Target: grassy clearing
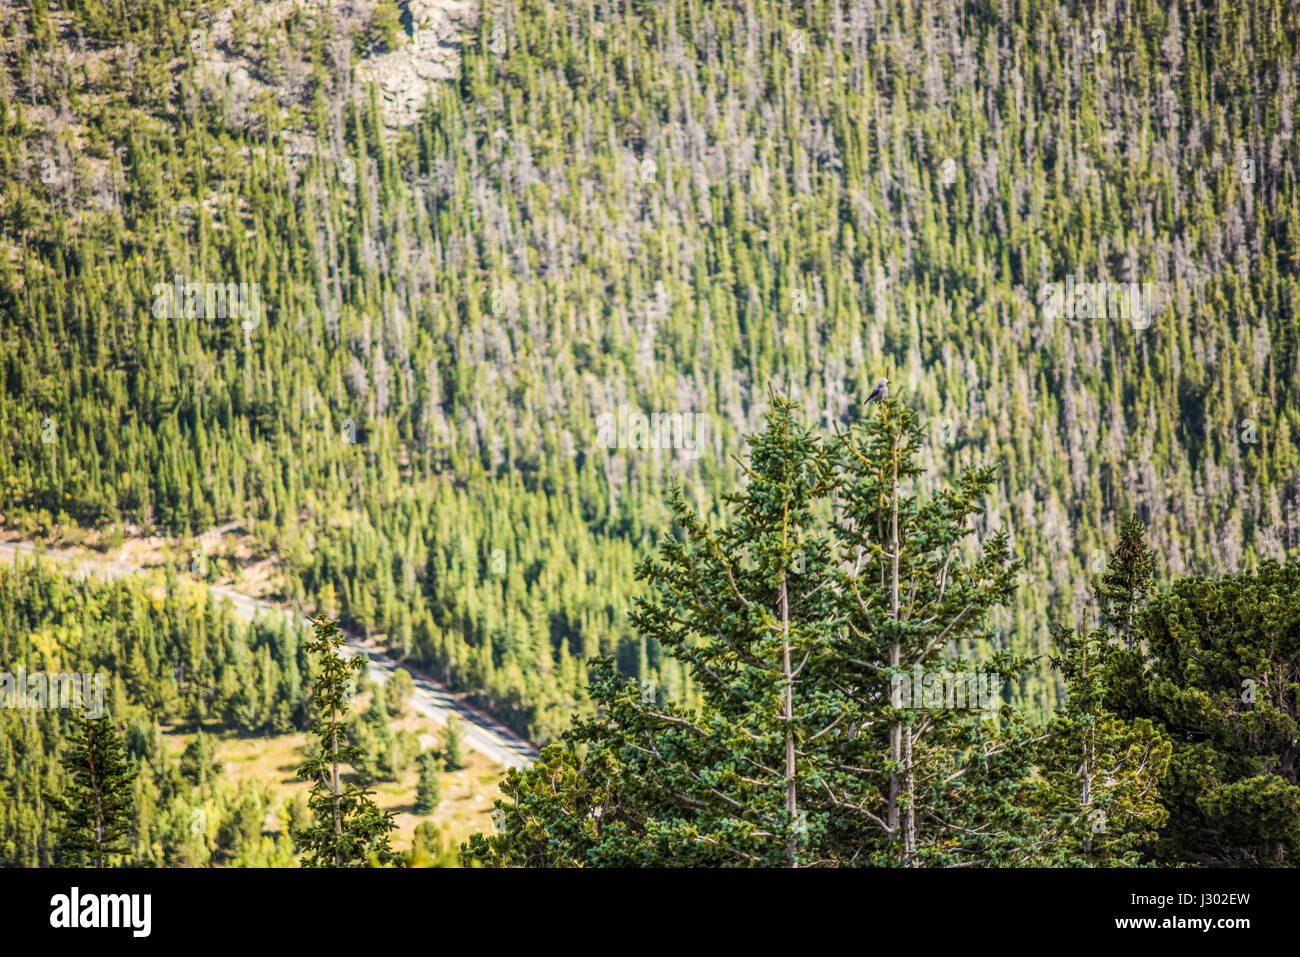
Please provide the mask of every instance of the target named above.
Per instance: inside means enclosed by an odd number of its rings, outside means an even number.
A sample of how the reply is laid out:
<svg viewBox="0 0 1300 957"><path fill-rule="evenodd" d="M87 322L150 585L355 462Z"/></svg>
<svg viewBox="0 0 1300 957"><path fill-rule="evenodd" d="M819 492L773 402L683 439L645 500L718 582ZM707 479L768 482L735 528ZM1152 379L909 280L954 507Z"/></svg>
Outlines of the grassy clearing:
<svg viewBox="0 0 1300 957"><path fill-rule="evenodd" d="M256 780L273 786L282 800L292 800L299 795L306 796L308 784L295 775L310 735L301 732L281 735L250 737L227 731L210 733L225 774L232 781ZM475 831L490 832L493 826L491 812L499 781L505 776L500 766L466 745L461 750L466 767L442 775L442 798L439 807L429 817L457 845ZM394 782L375 782L372 786L378 806L393 812L397 828L393 842L394 849L409 849L415 827L425 818L414 814L418 769L415 762ZM428 718L412 713L391 722L394 732L407 728L419 737L422 748L437 748L441 742L440 726ZM192 730L164 729L164 743L170 755L177 758L194 736ZM353 706L361 713L369 696L360 696Z"/></svg>

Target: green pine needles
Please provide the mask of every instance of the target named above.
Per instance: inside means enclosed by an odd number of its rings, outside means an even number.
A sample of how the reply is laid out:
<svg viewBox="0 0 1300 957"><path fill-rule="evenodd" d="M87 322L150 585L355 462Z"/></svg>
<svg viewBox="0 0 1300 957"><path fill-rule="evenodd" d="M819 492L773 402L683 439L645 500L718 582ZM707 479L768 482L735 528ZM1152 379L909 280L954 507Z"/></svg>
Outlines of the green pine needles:
<svg viewBox="0 0 1300 957"><path fill-rule="evenodd" d="M1143 540L1144 527L1131 519L1121 525L1121 536L1095 592L1102 611L1103 625L1085 634L1058 625L1051 629L1055 653L1048 660L1065 684L1064 703L1049 724L1050 733L1037 755L1043 785L1038 795L1045 821L1037 849L1040 863L1060 866L1133 866L1141 862L1141 849L1150 844L1169 817L1157 790L1169 767L1171 745L1147 717L1124 721L1107 706L1107 674L1135 648L1136 614L1154 580L1154 561Z"/></svg>
<svg viewBox="0 0 1300 957"><path fill-rule="evenodd" d="M1028 813L1019 797L1030 785L1026 758L1034 738L997 698L1027 663L989 650L988 612L1008 599L1017 569L1003 532L972 540L993 470L976 468L931 500L921 500L914 485L921 435L915 413L894 399L871 408L864 423L826 442L797 423L791 403L774 395L765 432L753 438L743 489L728 496L729 518L717 529L701 521L678 489L672 499L676 531L638 571L649 590L631 617L637 630L686 667L703 703L691 709L644 694L605 658L593 666L591 693L601 712L576 723L530 772L509 774L498 808L499 834L476 837L462 849L467 860L516 865L782 866L955 865L1019 862Z"/></svg>
<svg viewBox="0 0 1300 957"><path fill-rule="evenodd" d="M389 846L394 823L389 812L381 810L372 799L372 792L357 783L343 784L343 767L359 768L365 758L362 749L348 740L347 721L349 691L363 667L359 656L346 661L337 651L345 643L335 621L323 618L313 621L314 633L304 647L318 658L319 668L311 695L318 717L311 731L319 743L318 750L309 755L297 771L300 778L313 782L307 804L313 821L294 836L303 851L302 867L352 867L397 864L398 858Z"/></svg>
<svg viewBox="0 0 1300 957"><path fill-rule="evenodd" d="M121 739L108 716L89 721L80 711L74 710L70 718L68 742L62 756L63 767L69 776L69 782L61 795L52 798L50 802L63 816L58 828L58 842L64 865L104 867L114 858L128 854L135 809L133 784L138 773L126 755Z"/></svg>

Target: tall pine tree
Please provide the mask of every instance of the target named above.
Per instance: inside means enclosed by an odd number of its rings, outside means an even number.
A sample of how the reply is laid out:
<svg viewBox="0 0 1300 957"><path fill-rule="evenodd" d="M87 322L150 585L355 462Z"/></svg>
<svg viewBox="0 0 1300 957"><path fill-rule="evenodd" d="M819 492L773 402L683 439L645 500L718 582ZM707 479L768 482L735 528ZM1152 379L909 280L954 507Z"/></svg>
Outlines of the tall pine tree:
<svg viewBox="0 0 1300 957"><path fill-rule="evenodd" d="M128 853L127 841L134 815L133 785L137 772L127 757L120 737L107 715L91 721L75 708L70 717L69 740L62 759L70 780L63 793L50 801L63 814L58 831L59 845L65 864L74 865L88 861L98 868L104 868L111 857Z"/></svg>
<svg viewBox="0 0 1300 957"><path fill-rule="evenodd" d="M1107 707L1105 675L1114 655L1127 653L1135 645L1136 615L1153 580L1153 560L1143 541L1143 526L1134 520L1122 524L1120 538L1095 593L1105 612L1103 627L1079 634L1069 627L1053 627L1052 637L1056 652L1049 661L1065 682L1065 701L1049 725L1049 735L1039 751L1038 767L1043 787L1038 797L1046 819L1036 846L1036 863L1069 866L1132 866L1140 862L1142 848L1153 840L1169 815L1159 801L1158 786L1168 768L1172 747L1147 718L1122 721Z"/></svg>
<svg viewBox="0 0 1300 957"><path fill-rule="evenodd" d="M357 769L365 758L361 748L347 740L347 690L362 670L362 660L359 656L346 660L337 651L345 643L335 621L323 618L314 621L314 634L303 647L318 658L318 670L312 690L312 700L319 718L311 729L319 744L298 769L298 777L312 782L308 803L313 821L294 836L303 851L303 867L352 867L391 864L398 860L390 846L391 833L395 826L390 813L379 808L371 797L372 792L356 783L343 785L342 776L345 765Z"/></svg>

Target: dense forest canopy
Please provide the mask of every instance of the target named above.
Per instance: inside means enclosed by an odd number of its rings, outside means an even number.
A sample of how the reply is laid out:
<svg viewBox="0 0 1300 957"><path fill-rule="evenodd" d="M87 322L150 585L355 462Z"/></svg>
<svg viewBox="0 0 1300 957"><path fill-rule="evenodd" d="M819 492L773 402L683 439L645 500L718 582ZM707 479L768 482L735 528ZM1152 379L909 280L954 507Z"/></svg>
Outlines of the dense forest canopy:
<svg viewBox="0 0 1300 957"><path fill-rule="evenodd" d="M1059 712L1067 679L1048 665L1053 623L1095 620L1092 592L1125 516L1141 519L1161 578L1253 572L1300 550L1300 324L1295 320L1300 224L1296 10L1282 0L1113 0L1107 3L794 0L499 0L468 6L443 45L455 55L404 114L376 73L385 56L421 48L434 3L145 0L0 0L0 512L5 537L113 543L156 532L184 544L215 527L238 527L277 562L276 597L317 608L419 663L540 745L594 709L587 662L608 657L617 672L686 706L705 701L695 673L633 619L645 589L633 572L667 534L674 482L702 521L721 523L776 388L823 434L864 422L863 399L881 376L923 425L916 482L931 494L970 466L997 464L986 505L971 521L982 539L1004 531L1021 577L1003 605L990 609L991 654L1031 659L1005 690L1033 726ZM254 632L248 652L272 659L269 697L226 707L235 726L303 727L302 661ZM131 651L114 610L84 654ZM677 415L698 437L608 423ZM163 663L148 657L129 672L165 680ZM1204 847L1193 827L1170 853Z"/></svg>

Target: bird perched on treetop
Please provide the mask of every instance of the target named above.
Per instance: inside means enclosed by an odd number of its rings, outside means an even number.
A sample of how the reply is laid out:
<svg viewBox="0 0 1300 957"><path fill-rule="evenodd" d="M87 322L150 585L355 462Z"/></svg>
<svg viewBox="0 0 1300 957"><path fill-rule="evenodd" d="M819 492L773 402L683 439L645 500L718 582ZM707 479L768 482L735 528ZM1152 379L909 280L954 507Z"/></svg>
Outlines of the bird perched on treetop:
<svg viewBox="0 0 1300 957"><path fill-rule="evenodd" d="M888 378L881 378L877 383L873 390L867 398L865 403L869 403L886 399L888 395Z"/></svg>

